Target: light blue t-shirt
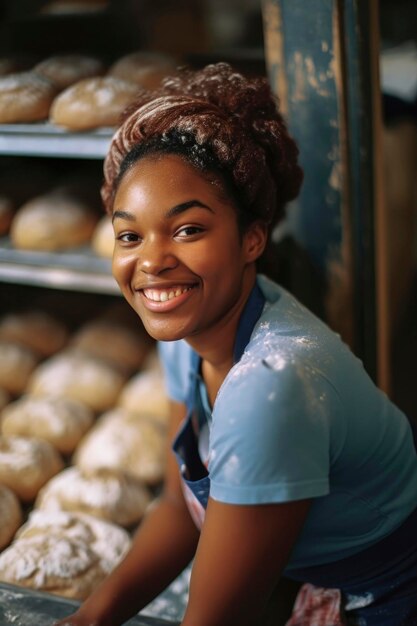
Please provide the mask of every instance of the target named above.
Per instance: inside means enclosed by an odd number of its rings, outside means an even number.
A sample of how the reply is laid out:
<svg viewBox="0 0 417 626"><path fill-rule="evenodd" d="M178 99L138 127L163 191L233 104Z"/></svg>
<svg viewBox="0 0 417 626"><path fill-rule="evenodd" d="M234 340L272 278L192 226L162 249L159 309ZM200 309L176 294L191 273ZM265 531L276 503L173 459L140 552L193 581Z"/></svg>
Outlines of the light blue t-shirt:
<svg viewBox="0 0 417 626"><path fill-rule="evenodd" d="M209 422L208 463L211 497L224 503L247 504L278 503L313 497L312 505L286 571L336 561L369 547L396 529L417 506L417 458L408 420L373 383L360 362L338 336L282 288L263 276L258 276L258 284L266 299L264 308L241 359L230 371L218 393ZM159 344L160 352L165 372L168 393L175 401L186 402L189 388L192 350L184 340Z"/></svg>

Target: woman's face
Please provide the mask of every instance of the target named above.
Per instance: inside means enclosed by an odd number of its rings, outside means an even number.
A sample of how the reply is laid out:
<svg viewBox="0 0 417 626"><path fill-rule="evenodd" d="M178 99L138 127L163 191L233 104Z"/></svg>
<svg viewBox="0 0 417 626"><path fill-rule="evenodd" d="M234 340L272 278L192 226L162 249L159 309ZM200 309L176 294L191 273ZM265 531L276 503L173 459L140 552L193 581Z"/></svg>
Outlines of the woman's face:
<svg viewBox="0 0 417 626"><path fill-rule="evenodd" d="M241 236L238 229L236 211L231 200L221 193L218 186L209 181L181 158L174 154L140 159L122 178L114 199L113 216L115 243L113 262L113 273L125 298L141 318L148 333L158 340L173 340L196 336L202 333L215 332L216 326L233 316L235 311L240 311L242 303L246 298L245 285L254 277L254 252L250 232Z"/></svg>

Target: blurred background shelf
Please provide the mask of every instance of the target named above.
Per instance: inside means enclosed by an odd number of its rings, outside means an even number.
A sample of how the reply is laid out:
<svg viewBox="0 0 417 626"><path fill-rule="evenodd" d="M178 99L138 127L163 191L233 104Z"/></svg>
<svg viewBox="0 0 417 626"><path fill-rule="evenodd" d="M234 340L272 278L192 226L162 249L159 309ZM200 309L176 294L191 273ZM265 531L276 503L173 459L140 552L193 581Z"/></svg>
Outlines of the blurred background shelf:
<svg viewBox="0 0 417 626"><path fill-rule="evenodd" d="M0 281L59 289L97 293L112 295L120 295L120 289L111 274L111 260L102 259L93 254L87 246L64 252L52 253L17 250L12 247L8 238L0 238Z"/></svg>

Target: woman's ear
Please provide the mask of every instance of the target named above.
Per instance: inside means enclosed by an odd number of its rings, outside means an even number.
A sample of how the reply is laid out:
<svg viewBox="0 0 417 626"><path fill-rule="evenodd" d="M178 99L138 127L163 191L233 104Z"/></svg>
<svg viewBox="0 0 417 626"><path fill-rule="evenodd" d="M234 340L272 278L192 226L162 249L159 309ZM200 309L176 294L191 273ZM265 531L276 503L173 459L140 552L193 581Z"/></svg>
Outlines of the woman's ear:
<svg viewBox="0 0 417 626"><path fill-rule="evenodd" d="M268 229L266 224L261 221L255 221L248 227L243 236L243 244L247 262L254 262L261 256L265 249L268 238Z"/></svg>

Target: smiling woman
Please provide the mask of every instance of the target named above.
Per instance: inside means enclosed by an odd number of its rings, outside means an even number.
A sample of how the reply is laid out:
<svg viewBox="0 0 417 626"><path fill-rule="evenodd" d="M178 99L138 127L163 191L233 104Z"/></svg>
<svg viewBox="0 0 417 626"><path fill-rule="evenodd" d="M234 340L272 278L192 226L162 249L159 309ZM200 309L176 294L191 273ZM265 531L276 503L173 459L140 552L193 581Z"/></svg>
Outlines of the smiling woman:
<svg viewBox="0 0 417 626"><path fill-rule="evenodd" d="M303 175L297 161L298 150L288 131L266 80L246 78L224 63L193 72L185 71L164 80L158 92L143 92L114 136L106 162L102 196L116 232L112 271L125 297L159 345L171 407L172 450L169 454L164 490L156 506L149 510L124 561L65 624L75 626L117 626L148 604L194 559L189 600L182 626L280 626L289 617L280 612L277 592L281 575L307 584L296 605L291 623L308 626L310 610L305 599L315 584L340 590L324 594L336 600L325 626L340 625L344 611L350 623L371 626L401 626L417 618L417 547L414 529L417 518L417 459L408 419L375 387L358 360L335 334L281 287L256 270L267 250L271 228L283 218L286 203L298 194ZM368 602L351 602L352 597L368 598Z"/></svg>

